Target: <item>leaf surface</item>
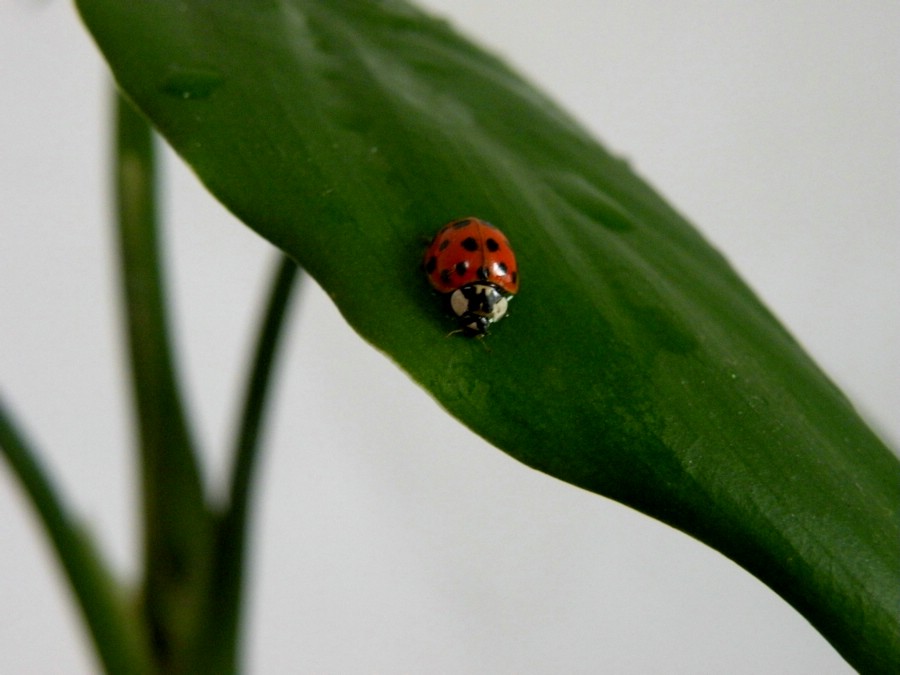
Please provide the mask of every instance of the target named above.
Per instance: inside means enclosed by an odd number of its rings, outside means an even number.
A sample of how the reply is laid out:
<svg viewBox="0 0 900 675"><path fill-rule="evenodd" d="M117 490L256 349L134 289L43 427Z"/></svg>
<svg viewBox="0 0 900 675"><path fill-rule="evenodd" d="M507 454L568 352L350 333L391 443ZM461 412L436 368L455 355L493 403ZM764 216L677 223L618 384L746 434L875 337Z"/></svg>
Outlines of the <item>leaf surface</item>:
<svg viewBox="0 0 900 675"><path fill-rule="evenodd" d="M78 0L77 5L122 87L226 207L309 270L357 332L393 359L455 416L498 447L534 468L639 509L704 541L754 573L795 606L859 669L900 669L900 622L898 618L900 463L866 427L845 399L716 252L623 162L606 152L563 112L497 60L458 36L448 25L398 1L246 0L242 2ZM454 327L418 269L424 243L444 222L472 214L501 226L516 248L523 289L485 343L445 336Z"/></svg>

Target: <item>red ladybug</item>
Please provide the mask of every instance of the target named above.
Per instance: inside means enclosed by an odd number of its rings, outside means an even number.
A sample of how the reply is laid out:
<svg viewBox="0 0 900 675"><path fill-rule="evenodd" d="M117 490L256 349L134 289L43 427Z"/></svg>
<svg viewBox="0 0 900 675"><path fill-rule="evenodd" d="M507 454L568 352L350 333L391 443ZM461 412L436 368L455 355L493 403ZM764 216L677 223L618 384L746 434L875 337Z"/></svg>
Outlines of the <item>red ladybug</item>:
<svg viewBox="0 0 900 675"><path fill-rule="evenodd" d="M424 268L432 287L448 297L450 307L459 320L461 330L465 335L479 337L485 335L490 324L500 320L506 313L508 302L519 288L518 271L514 254L505 235L493 225L477 218L470 217L450 222L439 230L428 247L424 257Z"/></svg>

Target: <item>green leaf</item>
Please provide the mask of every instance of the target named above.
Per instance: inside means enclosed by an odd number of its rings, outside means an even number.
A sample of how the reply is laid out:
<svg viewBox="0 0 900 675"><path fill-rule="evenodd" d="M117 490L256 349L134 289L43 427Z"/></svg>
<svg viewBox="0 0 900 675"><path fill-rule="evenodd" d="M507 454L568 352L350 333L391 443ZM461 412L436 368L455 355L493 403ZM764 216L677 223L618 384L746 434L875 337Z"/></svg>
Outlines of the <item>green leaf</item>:
<svg viewBox="0 0 900 675"><path fill-rule="evenodd" d="M794 605L859 669L873 672L900 668L900 620L898 616L900 465L818 368L698 233L619 160L609 155L567 116L498 61L455 34L449 27L398 1L248 0L244 2L79 0L78 5L121 86L227 207L309 270L360 334L391 357L460 420L518 460L574 484L618 500L696 536L747 568ZM444 221L473 214L499 225L514 243L522 276L522 291L485 343L446 336L453 326L418 270L423 243Z"/></svg>

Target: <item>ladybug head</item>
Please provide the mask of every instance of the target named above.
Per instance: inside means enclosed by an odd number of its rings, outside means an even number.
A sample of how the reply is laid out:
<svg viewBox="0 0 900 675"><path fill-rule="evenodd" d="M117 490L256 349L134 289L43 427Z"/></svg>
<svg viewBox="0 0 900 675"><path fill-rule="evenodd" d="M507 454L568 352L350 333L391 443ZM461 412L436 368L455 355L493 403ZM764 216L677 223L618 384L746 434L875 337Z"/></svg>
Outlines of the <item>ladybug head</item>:
<svg viewBox="0 0 900 675"><path fill-rule="evenodd" d="M477 282L460 287L450 295L450 307L459 320L460 327L464 335L471 337L480 337L486 334L490 324L499 320L505 315L508 305L508 298L495 284L488 282Z"/></svg>

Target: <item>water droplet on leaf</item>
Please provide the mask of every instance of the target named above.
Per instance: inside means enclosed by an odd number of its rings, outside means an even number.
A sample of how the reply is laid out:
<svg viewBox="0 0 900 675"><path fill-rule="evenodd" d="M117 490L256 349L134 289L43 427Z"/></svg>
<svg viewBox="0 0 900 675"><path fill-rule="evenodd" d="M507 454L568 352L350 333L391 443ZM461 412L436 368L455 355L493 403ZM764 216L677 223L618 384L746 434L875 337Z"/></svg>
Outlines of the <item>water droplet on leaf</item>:
<svg viewBox="0 0 900 675"><path fill-rule="evenodd" d="M161 87L161 91L172 96L186 100L208 98L222 83L225 77L220 73L210 69L198 69L179 69L170 74Z"/></svg>

